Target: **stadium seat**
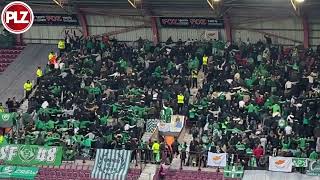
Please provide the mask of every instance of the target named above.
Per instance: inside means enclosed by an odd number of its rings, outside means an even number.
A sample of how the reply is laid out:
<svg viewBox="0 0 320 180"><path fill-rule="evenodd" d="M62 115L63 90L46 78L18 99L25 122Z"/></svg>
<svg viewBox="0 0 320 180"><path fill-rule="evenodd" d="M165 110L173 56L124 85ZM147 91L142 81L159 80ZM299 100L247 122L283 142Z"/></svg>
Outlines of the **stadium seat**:
<svg viewBox="0 0 320 180"><path fill-rule="evenodd" d="M1 63L0 68L0 72L3 72L9 65L9 64L13 62L15 58L17 58L20 53L21 53L24 48L24 46L16 46L10 49L0 49L0 65ZM2 63L7 63L5 64L1 64Z"/></svg>

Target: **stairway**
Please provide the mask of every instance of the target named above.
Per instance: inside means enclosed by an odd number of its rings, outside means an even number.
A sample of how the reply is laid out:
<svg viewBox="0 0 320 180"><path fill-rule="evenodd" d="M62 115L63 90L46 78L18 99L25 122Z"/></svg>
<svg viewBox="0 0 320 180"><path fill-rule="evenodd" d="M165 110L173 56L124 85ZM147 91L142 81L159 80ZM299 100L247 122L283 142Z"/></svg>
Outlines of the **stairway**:
<svg viewBox="0 0 320 180"><path fill-rule="evenodd" d="M148 141L152 138L153 134L154 133L146 132L145 132L142 137L141 140L144 142L150 142Z"/></svg>
<svg viewBox="0 0 320 180"><path fill-rule="evenodd" d="M178 142L182 144L182 143L186 142L188 146L187 147L186 151L188 152L189 150L189 145L190 143L193 139L192 134L189 133L189 131L190 129L185 126L178 139ZM176 157L174 157L171 164L170 165L170 169L174 169L176 170L180 169L180 165L181 161L180 156ZM190 105L191 104L195 103L197 99L196 98L197 92L198 94L198 90L197 88L194 88L190 89L191 93L189 101ZM198 75L198 88L203 86L203 81L205 77L204 73L201 70Z"/></svg>
<svg viewBox="0 0 320 180"><path fill-rule="evenodd" d="M190 143L193 139L192 134L188 133L186 133L183 138L183 142L186 142L189 147L189 145ZM188 146L187 151L189 151L189 148Z"/></svg>
<svg viewBox="0 0 320 180"><path fill-rule="evenodd" d="M146 164L146 167L145 167L140 175L139 179L137 180L153 180L154 175L156 174L157 168L158 165L154 164Z"/></svg>
<svg viewBox="0 0 320 180"><path fill-rule="evenodd" d="M0 49L0 73L4 72L9 65L15 60L22 51L23 50L25 46L15 46L15 47L8 49Z"/></svg>
<svg viewBox="0 0 320 180"><path fill-rule="evenodd" d="M52 51L56 51L56 45L30 44L25 47L23 46L17 46L12 50L4 49L0 49L0 64L5 64L2 62L10 62L10 66L8 66L8 63L5 63L6 68L0 68L4 72L0 72L0 98L3 102L8 98L16 97L17 100L20 101L22 100L24 95L23 84L28 80L32 81L36 79L36 75L35 72L38 66L44 68L48 61L48 54ZM7 55L10 53L15 53L15 55Z"/></svg>

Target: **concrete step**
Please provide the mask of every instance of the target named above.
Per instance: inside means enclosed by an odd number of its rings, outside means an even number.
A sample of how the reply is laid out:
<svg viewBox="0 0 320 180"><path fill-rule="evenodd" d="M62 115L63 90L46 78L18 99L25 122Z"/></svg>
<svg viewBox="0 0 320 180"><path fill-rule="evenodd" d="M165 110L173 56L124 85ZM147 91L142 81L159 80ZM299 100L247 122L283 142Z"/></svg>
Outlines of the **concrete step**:
<svg viewBox="0 0 320 180"><path fill-rule="evenodd" d="M147 164L145 168L143 170L138 180L153 180L153 178L156 172L157 168L158 165L152 164Z"/></svg>
<svg viewBox="0 0 320 180"><path fill-rule="evenodd" d="M176 156L178 157L173 158L172 163L170 165L170 169L180 169L180 165L181 161L180 156Z"/></svg>
<svg viewBox="0 0 320 180"><path fill-rule="evenodd" d="M193 139L192 135L188 133L185 133L183 140L185 142L189 145L190 143Z"/></svg>

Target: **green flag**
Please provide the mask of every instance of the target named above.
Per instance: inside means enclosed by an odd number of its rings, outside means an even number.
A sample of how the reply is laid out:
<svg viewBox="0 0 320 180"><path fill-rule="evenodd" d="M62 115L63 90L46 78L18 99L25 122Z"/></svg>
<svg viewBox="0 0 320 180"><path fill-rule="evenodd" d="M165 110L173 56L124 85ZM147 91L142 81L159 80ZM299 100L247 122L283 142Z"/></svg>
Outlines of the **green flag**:
<svg viewBox="0 0 320 180"><path fill-rule="evenodd" d="M8 166L0 165L0 177L1 179L5 178L12 179L35 179L36 176L38 172L39 168L37 167L26 167L12 166Z"/></svg>
<svg viewBox="0 0 320 180"><path fill-rule="evenodd" d="M17 114L15 113L6 113L2 112L1 114L0 112L0 127L4 128L8 128L13 126L13 123L16 118Z"/></svg>
<svg viewBox="0 0 320 180"><path fill-rule="evenodd" d="M0 146L0 160L3 160L6 164L23 165L53 165L57 166L61 165L62 152L62 148L61 147L49 146L51 147L46 146L26 145L11 144L9 145L4 145Z"/></svg>
<svg viewBox="0 0 320 180"><path fill-rule="evenodd" d="M224 177L227 178L242 178L244 173L244 169L243 166L226 166L224 169Z"/></svg>
<svg viewBox="0 0 320 180"><path fill-rule="evenodd" d="M308 163L307 162L307 158L293 158L292 160L294 168L295 167L307 167Z"/></svg>

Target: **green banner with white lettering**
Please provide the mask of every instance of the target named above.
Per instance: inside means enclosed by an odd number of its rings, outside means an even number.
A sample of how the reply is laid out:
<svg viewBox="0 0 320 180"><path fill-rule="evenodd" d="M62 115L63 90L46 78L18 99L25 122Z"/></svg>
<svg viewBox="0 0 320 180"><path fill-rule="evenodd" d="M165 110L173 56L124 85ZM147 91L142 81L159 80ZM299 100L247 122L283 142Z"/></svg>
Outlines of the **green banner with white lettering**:
<svg viewBox="0 0 320 180"><path fill-rule="evenodd" d="M62 147L48 146L25 145L20 145L12 144L10 145L6 145L0 146L0 160L3 160L5 164L18 165L52 165L57 166L61 165L62 157Z"/></svg>
<svg viewBox="0 0 320 180"><path fill-rule="evenodd" d="M12 166L8 166L0 165L0 178L3 179L3 178L10 179L27 179L31 180L36 178L39 168L35 167L26 167Z"/></svg>
<svg viewBox="0 0 320 180"><path fill-rule="evenodd" d="M308 166L308 162L307 164L308 161L307 158L293 158L292 161L294 167L307 167Z"/></svg>
<svg viewBox="0 0 320 180"><path fill-rule="evenodd" d="M306 172L307 175L312 176L320 176L320 160L316 161L310 161L309 166L309 168Z"/></svg>

